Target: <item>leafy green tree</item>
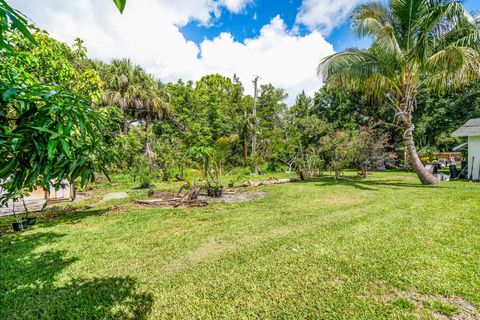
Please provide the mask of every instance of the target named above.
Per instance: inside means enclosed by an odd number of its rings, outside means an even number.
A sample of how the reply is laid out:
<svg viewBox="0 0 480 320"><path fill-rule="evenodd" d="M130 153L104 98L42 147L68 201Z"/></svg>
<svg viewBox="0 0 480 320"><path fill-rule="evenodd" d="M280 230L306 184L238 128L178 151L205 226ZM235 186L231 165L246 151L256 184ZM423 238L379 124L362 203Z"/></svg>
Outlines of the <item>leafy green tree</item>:
<svg viewBox="0 0 480 320"><path fill-rule="evenodd" d="M36 35L37 41L27 28L25 18L7 5L5 1L0 0L0 49L3 53L0 57L0 97L0 187L4 190L0 202L4 203L39 186L49 189L52 183L57 188L65 179L71 183L79 177L81 185L93 180L96 172L108 173L106 167L112 158L111 153L105 147L101 134L105 130L106 122L102 114L93 110L89 95L94 96L89 86L84 92L87 96L78 95L83 71L77 71L71 61L75 59L75 52L40 33ZM49 72L49 68L58 66L60 74ZM35 65L38 69L31 68L30 62Z"/></svg>
<svg viewBox="0 0 480 320"><path fill-rule="evenodd" d="M350 90L363 92L381 99L386 99L396 111L396 117L403 132L404 139L413 168L423 184L435 185L439 182L423 166L417 153L414 141L414 122L413 115L416 97L421 89L425 88L440 93L452 88L457 88L466 83L478 78L480 69L479 32L479 16L473 18L459 2L444 0L433 1L427 0L392 0L386 5L380 2L369 2L359 5L352 14L352 24L356 33L360 36L367 36L373 39L372 46L367 50L350 49L325 58L318 68L318 72L323 75L329 88L345 88Z"/></svg>
<svg viewBox="0 0 480 320"><path fill-rule="evenodd" d="M367 125L359 127L357 137L355 140L355 148L353 161L361 171L362 177L367 177L367 171L370 166L375 168L383 166L388 154L387 150L389 138L388 134L379 129L380 123L371 122Z"/></svg>
<svg viewBox="0 0 480 320"><path fill-rule="evenodd" d="M244 96L241 103L242 107L237 116L236 121L236 125L239 138L241 143L243 163L243 166L247 166L249 157L249 150L251 141L250 139L253 128L253 121L254 121L252 113L253 105L253 98L250 96Z"/></svg>
<svg viewBox="0 0 480 320"><path fill-rule="evenodd" d="M327 134L320 139L321 145L321 153L327 167L335 173L335 179L338 179L343 170L347 168L354 160L358 137L354 132L331 130Z"/></svg>
<svg viewBox="0 0 480 320"><path fill-rule="evenodd" d="M39 186L49 189L52 182L57 186L64 180L74 182L77 177L81 178L81 185L93 180L95 171L107 174L106 164L110 161L111 155L102 141L101 133L104 127L104 120L100 114L94 111L84 99L74 93L64 90L59 87L37 84L27 85L23 82L12 82L0 76L0 93L2 97L0 104L0 186L5 192L2 202L15 197L16 194L25 190L32 191L35 186Z"/></svg>
<svg viewBox="0 0 480 320"><path fill-rule="evenodd" d="M131 112L138 108L143 108L142 94L143 88L139 80L139 77L141 73L141 67L133 65L130 59L121 59L119 60L113 60L110 65L104 65L100 72L106 85L105 91L102 98L106 105L114 105L118 107L123 115L123 131L125 135L128 131L129 125L129 116Z"/></svg>
<svg viewBox="0 0 480 320"><path fill-rule="evenodd" d="M417 106L414 112L414 116L416 132L415 142L421 149L433 149L439 151L451 151L451 149L460 143L459 139L451 136L451 133L470 119L480 117L480 81L477 81L464 86L459 90L443 95L436 95L424 90L420 92L417 98Z"/></svg>
<svg viewBox="0 0 480 320"><path fill-rule="evenodd" d="M320 171L317 164L320 164L313 159L318 159L319 138L325 134L325 124L315 113L315 104L313 99L302 92L297 96L295 104L286 112L285 120L286 124L286 133L281 145L276 147L279 152L282 152L282 162L288 165L290 172L292 168L307 170L308 175L316 175Z"/></svg>
<svg viewBox="0 0 480 320"><path fill-rule="evenodd" d="M118 169L128 170L132 167L134 163L134 159L136 155L143 155L146 137L144 132L137 129L132 129L126 134L119 135L115 139L112 147L119 158L117 165Z"/></svg>
<svg viewBox="0 0 480 320"><path fill-rule="evenodd" d="M272 84L260 85L260 94L258 98L257 109L257 153L256 158L258 162L264 161L268 161L269 166L268 170L277 170L281 160L281 156L278 152L277 146L286 138L285 123L284 119L287 109L287 105L284 100L289 96L284 89L275 88Z"/></svg>
<svg viewBox="0 0 480 320"><path fill-rule="evenodd" d="M39 31L31 35L36 42L26 41L22 35L17 33L12 33L7 36L8 42L15 47L9 54L3 55L0 59L4 65L8 64L17 70L21 70L26 82L33 83L53 84L63 88L77 93L94 101L97 101L101 93L103 84L98 73L89 65L86 53L86 49L78 39L72 48L71 47L48 36L47 32Z"/></svg>

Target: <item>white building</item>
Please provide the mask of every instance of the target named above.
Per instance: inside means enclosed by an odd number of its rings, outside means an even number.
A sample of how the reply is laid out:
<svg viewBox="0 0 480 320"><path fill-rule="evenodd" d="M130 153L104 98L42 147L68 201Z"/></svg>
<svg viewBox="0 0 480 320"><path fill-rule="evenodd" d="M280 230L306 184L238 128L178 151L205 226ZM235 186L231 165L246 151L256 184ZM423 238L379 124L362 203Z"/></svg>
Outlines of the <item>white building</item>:
<svg viewBox="0 0 480 320"><path fill-rule="evenodd" d="M40 187L37 188L33 191L27 196L15 202L11 201L10 200L6 206L0 206L0 216L13 214L13 212L18 213L23 213L25 210L25 205L29 211L32 212L41 210L47 202L69 201L73 200L74 194L74 186L69 184L66 180L62 182L63 186L56 190L53 186L47 191ZM0 198L2 195L2 190L0 187Z"/></svg>
<svg viewBox="0 0 480 320"><path fill-rule="evenodd" d="M480 181L480 118L475 119L471 119L465 124L454 132L452 134L453 136L458 137L468 137L468 173L467 175L468 179L475 181Z"/></svg>

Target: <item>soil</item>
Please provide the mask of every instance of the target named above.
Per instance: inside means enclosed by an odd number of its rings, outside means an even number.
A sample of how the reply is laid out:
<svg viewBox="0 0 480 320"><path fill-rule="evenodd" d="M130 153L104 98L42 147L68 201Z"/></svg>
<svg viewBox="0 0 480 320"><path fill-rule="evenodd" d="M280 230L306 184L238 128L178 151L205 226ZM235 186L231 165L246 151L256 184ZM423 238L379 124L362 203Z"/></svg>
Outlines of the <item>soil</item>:
<svg viewBox="0 0 480 320"><path fill-rule="evenodd" d="M392 302L400 298L406 299L415 305L417 315L420 316L425 313L433 315L435 319L448 320L446 319L459 320L473 320L480 319L480 309L463 298L453 296L431 295L425 294L411 290L413 291L399 292L395 292L384 297L387 302ZM453 306L458 310L452 314L444 314L432 307L432 303L439 302L448 305Z"/></svg>
<svg viewBox="0 0 480 320"><path fill-rule="evenodd" d="M267 193L262 191L254 190L230 190L228 189L224 190L221 198L216 198L208 197L205 193L200 193L197 200L187 200L188 193L182 193L180 194L167 191L149 191L148 195L150 199L136 201L136 203L145 206L151 206L165 208L181 208L192 207L205 206L212 202L221 202L232 203L249 201L264 197Z"/></svg>

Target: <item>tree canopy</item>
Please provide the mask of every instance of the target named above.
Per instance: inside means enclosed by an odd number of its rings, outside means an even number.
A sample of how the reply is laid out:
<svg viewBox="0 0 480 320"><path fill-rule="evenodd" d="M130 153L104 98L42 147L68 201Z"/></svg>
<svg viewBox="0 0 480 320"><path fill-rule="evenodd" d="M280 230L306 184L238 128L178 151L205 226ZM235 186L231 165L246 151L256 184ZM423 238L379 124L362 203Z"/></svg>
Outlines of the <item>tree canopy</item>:
<svg viewBox="0 0 480 320"><path fill-rule="evenodd" d="M79 40L73 49L51 38L44 33L39 31L32 35L26 26L24 17L10 7L2 0L0 4L1 25L0 62L2 66L0 74L0 187L3 188L1 202L14 198L39 186L49 189L51 185L58 187L65 180L72 182L79 177L81 185L93 180L95 172L107 173L106 166L112 158L101 137L107 123L104 113L92 109L93 101L98 98L102 85L100 78L94 70L85 67L87 62L86 53Z"/></svg>
<svg viewBox="0 0 480 320"><path fill-rule="evenodd" d="M423 184L437 184L436 179L425 170L417 154L413 136L415 127L413 117L416 98L422 89L439 94L458 88L479 78L480 66L480 16L472 16L459 2L446 0L433 1L425 0L392 0L387 4L374 1L360 4L352 13L352 23L354 30L360 37L370 37L373 41L371 47L365 50L349 49L325 58L319 66L318 71L326 80L328 89L343 88L348 90L365 94L378 101L386 101L395 109L395 118L402 129L411 162Z"/></svg>

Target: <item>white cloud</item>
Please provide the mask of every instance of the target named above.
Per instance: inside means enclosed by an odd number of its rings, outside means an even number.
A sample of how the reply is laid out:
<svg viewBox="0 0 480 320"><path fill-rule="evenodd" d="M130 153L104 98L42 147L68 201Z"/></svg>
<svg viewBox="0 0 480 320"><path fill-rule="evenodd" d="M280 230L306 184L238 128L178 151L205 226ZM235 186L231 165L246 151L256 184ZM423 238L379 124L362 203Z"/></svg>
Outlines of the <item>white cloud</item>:
<svg viewBox="0 0 480 320"><path fill-rule="evenodd" d="M253 0L221 0L220 3L225 6L228 10L232 12L237 13L241 12L248 4L252 3Z"/></svg>
<svg viewBox="0 0 480 320"><path fill-rule="evenodd" d="M263 83L270 82L276 86L285 88L290 95L289 101L292 102L297 94L304 89L308 93L312 93L321 86L321 81L316 77L315 69L321 58L334 52L332 46L316 31L302 37L294 35L288 32L282 19L278 15L267 25L263 27L259 37L254 39L248 39L243 43L235 41L229 33L224 33L211 41L204 41L201 45L202 56L201 60L204 65L222 70L231 70L237 73L249 90L253 75L261 75Z"/></svg>
<svg viewBox="0 0 480 320"><path fill-rule="evenodd" d="M270 83L286 89L290 95L289 102L293 102L297 93L304 89L311 94L322 85L315 73L316 66L322 57L333 53L333 48L317 30L303 36L298 36L287 29L282 19L278 16L262 28L259 37L241 42L235 40L231 34L223 33L213 40L205 40L199 45L185 39L178 27L194 19L205 24L212 23L212 15L219 17L222 9L240 13L251 0L177 0L173 2L166 0L143 0L127 1L127 7L123 15L118 14L111 1L79 0L75 1L53 0L13 0L12 5L22 11L41 27L49 31L52 36L64 41L71 42L76 36L84 39L91 57L108 61L113 58L128 57L164 81L195 80L206 74L219 73L230 77L235 73L239 75L246 88L247 94L252 92L251 82L253 75L260 75L263 83Z"/></svg>
<svg viewBox="0 0 480 320"><path fill-rule="evenodd" d="M297 15L296 20L296 24L302 24L310 28L310 30L320 30L323 34L327 34L331 32L333 28L337 26L347 18L351 11L361 0L303 0L302 5Z"/></svg>

